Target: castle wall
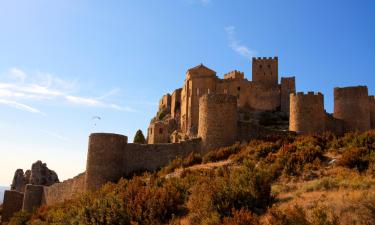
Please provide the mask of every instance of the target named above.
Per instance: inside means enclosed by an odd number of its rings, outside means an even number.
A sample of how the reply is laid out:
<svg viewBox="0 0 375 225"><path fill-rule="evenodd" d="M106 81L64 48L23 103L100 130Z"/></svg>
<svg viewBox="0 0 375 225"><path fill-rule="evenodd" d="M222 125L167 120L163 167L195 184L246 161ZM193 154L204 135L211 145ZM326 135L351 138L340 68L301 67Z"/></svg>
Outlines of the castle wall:
<svg viewBox="0 0 375 225"><path fill-rule="evenodd" d="M368 90L366 86L359 86L355 87L335 88L334 91L334 117L341 120L345 122L347 131L365 131L371 129L370 114L370 110L368 94Z"/></svg>
<svg viewBox="0 0 375 225"><path fill-rule="evenodd" d="M275 110L279 108L280 106L280 87L278 86L272 86L274 87L267 86L257 83L252 83L252 85L247 88L245 95L246 101L246 105L250 107L251 109L261 111L271 110Z"/></svg>
<svg viewBox="0 0 375 225"><path fill-rule="evenodd" d="M198 136L202 138L202 148L205 150L209 150L224 146L226 146L234 143L236 139L237 129L237 100L235 96L228 95L224 94L208 94L201 97L199 103L199 123Z"/></svg>
<svg viewBox="0 0 375 225"><path fill-rule="evenodd" d="M325 130L339 135L344 134L345 130L345 125L344 121L341 120L333 117L333 115L329 114L326 113L325 120Z"/></svg>
<svg viewBox="0 0 375 225"><path fill-rule="evenodd" d="M165 165L178 156L185 156L194 151L199 152L201 151L201 143L200 139L196 139L178 143L168 144L139 144L127 143L127 137L122 135L114 134L96 133L90 135L87 163L86 167L85 190L94 190L99 188L104 184L108 182L116 182L122 177L130 175L135 172L147 170L148 171L153 171Z"/></svg>
<svg viewBox="0 0 375 225"><path fill-rule="evenodd" d="M290 105L290 94L296 92L295 79L295 77L282 77L281 80L281 101L280 103L281 107L281 111L287 113L285 114L289 115Z"/></svg>
<svg viewBox="0 0 375 225"><path fill-rule="evenodd" d="M24 194L20 192L11 190L7 190L4 192L3 207L1 218L1 221L2 223L7 222L10 220L14 213L15 213L21 210L23 202Z"/></svg>
<svg viewBox="0 0 375 225"><path fill-rule="evenodd" d="M135 144L129 143L124 151L123 160L123 174L128 175L132 175L132 173L139 171L154 171L164 166L174 159L178 156L183 157L187 156L190 152L201 152L201 139L194 139L183 142L177 143L155 144L149 145Z"/></svg>
<svg viewBox="0 0 375 225"><path fill-rule="evenodd" d="M290 134L290 132L286 131L281 131L271 130L253 123L246 121L238 121L238 123L237 140L242 142L243 141L247 141L253 139L262 139L270 137L284 137Z"/></svg>
<svg viewBox="0 0 375 225"><path fill-rule="evenodd" d="M45 186L44 189L44 193L42 201L43 204L49 205L64 201L65 200L72 199L76 194L83 193L85 189L85 173L82 173L71 179L69 179L60 183L57 183L51 186Z"/></svg>
<svg viewBox="0 0 375 225"><path fill-rule="evenodd" d="M26 212L31 213L42 205L42 202L44 190L44 186L40 185L35 185L27 184L26 187L23 201L22 210Z"/></svg>
<svg viewBox="0 0 375 225"><path fill-rule="evenodd" d="M314 94L312 91L307 94L300 92L299 93L290 95L290 109L289 130L294 131L300 133L322 133L325 129L325 116L323 95L320 93Z"/></svg>
<svg viewBox="0 0 375 225"><path fill-rule="evenodd" d="M169 141L168 125L164 123L161 121L156 121L158 122L151 123L148 130L148 144L164 143L168 143Z"/></svg>
<svg viewBox="0 0 375 225"><path fill-rule="evenodd" d="M166 94L164 95L163 95L159 102L159 110L162 110L163 109L171 106L171 96L170 94Z"/></svg>
<svg viewBox="0 0 375 225"><path fill-rule="evenodd" d="M243 80L244 78L244 73L236 70L232 71L226 74L224 74L224 79L237 80Z"/></svg>
<svg viewBox="0 0 375 225"><path fill-rule="evenodd" d="M277 57L271 58L273 57L265 58L267 57L260 58L262 57L254 58L256 57L252 58L252 81L256 83L260 83L267 86L277 86L278 82L278 59Z"/></svg>
<svg viewBox="0 0 375 225"><path fill-rule="evenodd" d="M369 97L370 101L369 99L370 103L370 115L371 129L375 129L375 96L371 96Z"/></svg>
<svg viewBox="0 0 375 225"><path fill-rule="evenodd" d="M123 175L121 169L123 165L123 157L125 148L128 140L126 136L121 135L117 134L101 133L92 133L89 138L88 151L86 167L86 174L85 185L86 189L93 190L101 187L105 183L109 181L115 182Z"/></svg>
<svg viewBox="0 0 375 225"><path fill-rule="evenodd" d="M181 93L182 89L180 88L181 89L177 89L172 93L171 100L171 114L172 118L178 118L176 117L180 116L181 106ZM179 121L179 118L178 119Z"/></svg>

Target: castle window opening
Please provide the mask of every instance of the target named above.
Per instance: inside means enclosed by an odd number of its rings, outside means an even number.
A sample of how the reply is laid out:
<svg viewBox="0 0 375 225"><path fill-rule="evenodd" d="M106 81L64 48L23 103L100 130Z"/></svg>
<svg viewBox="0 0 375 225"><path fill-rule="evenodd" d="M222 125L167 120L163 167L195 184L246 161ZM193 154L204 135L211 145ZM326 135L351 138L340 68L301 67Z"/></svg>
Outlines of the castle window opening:
<svg viewBox="0 0 375 225"><path fill-rule="evenodd" d="M260 65L259 68L262 68L262 65Z"/></svg>
<svg viewBox="0 0 375 225"><path fill-rule="evenodd" d="M208 88L207 93L210 94L210 89L209 90Z"/></svg>
<svg viewBox="0 0 375 225"><path fill-rule="evenodd" d="M240 89L240 85L239 87L238 85L237 90L240 91L241 87Z"/></svg>
<svg viewBox="0 0 375 225"><path fill-rule="evenodd" d="M268 68L271 68L271 65L268 65Z"/></svg>
<svg viewBox="0 0 375 225"><path fill-rule="evenodd" d="M163 133L163 129L161 128L159 128L159 133L162 134Z"/></svg>

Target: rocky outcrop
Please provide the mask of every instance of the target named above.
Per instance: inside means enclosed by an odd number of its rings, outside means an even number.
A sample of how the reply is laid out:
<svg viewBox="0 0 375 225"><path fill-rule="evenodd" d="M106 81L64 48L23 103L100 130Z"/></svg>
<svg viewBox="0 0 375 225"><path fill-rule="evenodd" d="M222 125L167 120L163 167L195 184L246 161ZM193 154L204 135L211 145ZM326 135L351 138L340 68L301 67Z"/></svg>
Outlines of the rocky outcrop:
<svg viewBox="0 0 375 225"><path fill-rule="evenodd" d="M58 183L59 181L57 174L52 170L49 169L46 164L41 161L36 161L32 166L31 170L28 170L24 173L25 172L21 169L17 169L14 175L14 177L11 186L11 190L14 190L20 192L24 192L27 184L40 185L49 186L55 183Z"/></svg>
<svg viewBox="0 0 375 225"><path fill-rule="evenodd" d="M52 170L48 169L46 163L42 163L42 161L36 161L32 166L30 180L30 184L36 185L40 185L49 186L55 183L58 183L59 181L57 174Z"/></svg>
<svg viewBox="0 0 375 225"><path fill-rule="evenodd" d="M11 190L14 190L20 192L24 192L26 184L30 181L26 178L26 174L25 174L22 169L17 169L14 175L13 180L11 186Z"/></svg>

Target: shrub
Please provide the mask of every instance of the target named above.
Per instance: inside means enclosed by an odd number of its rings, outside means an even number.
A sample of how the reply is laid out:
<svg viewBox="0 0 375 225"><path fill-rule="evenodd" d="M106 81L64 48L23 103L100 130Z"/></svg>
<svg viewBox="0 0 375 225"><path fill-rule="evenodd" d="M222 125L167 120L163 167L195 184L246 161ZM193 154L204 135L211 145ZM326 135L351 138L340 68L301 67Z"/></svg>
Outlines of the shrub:
<svg viewBox="0 0 375 225"><path fill-rule="evenodd" d="M270 214L270 218L269 220L270 224L275 225L310 225L309 221L307 219L306 214L303 208L297 205L296 206L287 208L283 211L276 209L271 209Z"/></svg>
<svg viewBox="0 0 375 225"><path fill-rule="evenodd" d="M339 161L339 165L344 166L350 168L356 168L361 172L367 169L369 165L369 161L366 157L368 154L368 150L364 148L363 148L352 147L347 149L343 152L342 157Z"/></svg>
<svg viewBox="0 0 375 225"><path fill-rule="evenodd" d="M233 145L232 146L220 148L219 149L208 152L203 158L203 162L205 163L210 162L214 162L227 159L232 155L238 153L241 149L240 143L239 145L238 143Z"/></svg>
<svg viewBox="0 0 375 225"><path fill-rule="evenodd" d="M266 171L256 169L254 165L248 164L247 166L242 168L229 170L221 170L222 176L202 177L191 189L191 194L187 203L189 210L201 223L206 218L217 214L221 217L231 217L231 213L233 209L238 210L242 208L247 210L254 211L264 210L273 202L273 198L271 195L271 178Z"/></svg>
<svg viewBox="0 0 375 225"><path fill-rule="evenodd" d="M8 224L9 225L27 225L30 218L30 214L27 213L23 211L18 211L20 212L15 213L11 219L10 220Z"/></svg>
<svg viewBox="0 0 375 225"><path fill-rule="evenodd" d="M187 167L197 164L203 163L202 162L202 156L198 153L192 152L183 160L182 165L184 168Z"/></svg>
<svg viewBox="0 0 375 225"><path fill-rule="evenodd" d="M225 225L258 225L260 224L256 216L251 212L243 208L240 210L233 210L232 214L234 215L231 217L225 217L222 224Z"/></svg>

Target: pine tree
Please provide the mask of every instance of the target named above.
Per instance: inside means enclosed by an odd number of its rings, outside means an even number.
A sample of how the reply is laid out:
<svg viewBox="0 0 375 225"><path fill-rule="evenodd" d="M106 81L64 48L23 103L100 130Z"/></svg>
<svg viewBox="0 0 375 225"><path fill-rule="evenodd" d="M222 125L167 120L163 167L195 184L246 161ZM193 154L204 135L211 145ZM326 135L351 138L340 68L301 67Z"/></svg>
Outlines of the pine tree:
<svg viewBox="0 0 375 225"><path fill-rule="evenodd" d="M142 144L146 144L146 140L141 130L138 130L135 135L133 142L133 143Z"/></svg>

